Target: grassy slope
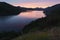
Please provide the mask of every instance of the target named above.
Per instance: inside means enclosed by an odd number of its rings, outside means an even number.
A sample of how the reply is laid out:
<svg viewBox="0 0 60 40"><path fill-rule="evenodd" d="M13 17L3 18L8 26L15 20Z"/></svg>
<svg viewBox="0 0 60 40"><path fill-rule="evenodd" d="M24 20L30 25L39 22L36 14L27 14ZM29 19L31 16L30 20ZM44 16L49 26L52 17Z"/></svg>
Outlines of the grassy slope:
<svg viewBox="0 0 60 40"><path fill-rule="evenodd" d="M24 34L21 36L11 40L56 40L60 39L60 30L59 32L60 28L60 27L55 27L50 30L43 32L38 31L34 32L29 32L31 33Z"/></svg>
<svg viewBox="0 0 60 40"><path fill-rule="evenodd" d="M33 33L29 33L16 38L17 39L12 39L15 40L41 40L39 39L44 40L44 39L48 40L48 34L45 32L39 33L41 32L36 33L38 32L31 32Z"/></svg>

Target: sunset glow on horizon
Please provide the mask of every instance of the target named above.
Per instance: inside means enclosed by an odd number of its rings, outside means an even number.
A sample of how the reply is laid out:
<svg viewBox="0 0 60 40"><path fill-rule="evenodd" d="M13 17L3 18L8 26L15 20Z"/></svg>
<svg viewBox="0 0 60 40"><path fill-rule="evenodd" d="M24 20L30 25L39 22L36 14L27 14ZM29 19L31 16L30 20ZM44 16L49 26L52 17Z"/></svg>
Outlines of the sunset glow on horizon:
<svg viewBox="0 0 60 40"><path fill-rule="evenodd" d="M36 3L38 2L34 3L30 2L26 2L26 3L14 4L15 6L19 6L29 8L37 8L35 7L44 8L49 7L54 5L56 4L52 3L40 2Z"/></svg>
<svg viewBox="0 0 60 40"><path fill-rule="evenodd" d="M10 4L17 6L20 6L30 8L40 7L45 8L56 4L60 4L60 0L0 0L0 1L9 3Z"/></svg>

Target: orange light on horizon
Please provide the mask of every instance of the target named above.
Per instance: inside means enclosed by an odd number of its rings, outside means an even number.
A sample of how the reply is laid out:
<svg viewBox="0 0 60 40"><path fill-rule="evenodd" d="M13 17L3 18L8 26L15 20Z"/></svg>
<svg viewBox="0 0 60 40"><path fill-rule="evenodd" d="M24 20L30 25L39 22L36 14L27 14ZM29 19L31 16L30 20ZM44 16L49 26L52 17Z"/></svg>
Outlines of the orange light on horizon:
<svg viewBox="0 0 60 40"><path fill-rule="evenodd" d="M54 3L50 3L42 2L34 3L30 2L26 2L26 3L15 4L13 5L18 6L30 8L34 8L39 7L40 8L44 8L54 5Z"/></svg>

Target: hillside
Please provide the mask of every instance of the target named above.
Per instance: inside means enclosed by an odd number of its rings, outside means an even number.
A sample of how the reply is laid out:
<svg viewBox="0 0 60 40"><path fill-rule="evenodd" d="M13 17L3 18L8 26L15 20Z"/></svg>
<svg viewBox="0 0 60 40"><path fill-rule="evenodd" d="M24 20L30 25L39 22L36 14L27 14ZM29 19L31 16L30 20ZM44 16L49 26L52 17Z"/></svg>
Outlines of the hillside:
<svg viewBox="0 0 60 40"><path fill-rule="evenodd" d="M56 5L49 7L45 8L44 11L44 12L47 16L56 14L60 12L60 4L56 4Z"/></svg>
<svg viewBox="0 0 60 40"><path fill-rule="evenodd" d="M56 4L58 5L55 5L51 7L46 8L44 11L44 12L46 15L46 17L37 19L37 20L31 22L30 24L26 25L22 31L23 34L19 37L12 39L13 40L60 40L60 4Z"/></svg>
<svg viewBox="0 0 60 40"><path fill-rule="evenodd" d="M31 23L25 26L25 28L23 29L23 32L29 32L29 30L31 30L31 29L37 29L41 31L41 30L43 30L47 28L47 29L49 29L55 26L60 26L60 5L59 4L55 5L49 8L49 7L47 12L47 9L44 11L45 14L48 12L49 15L46 16L46 17L43 18L37 19L38 20L32 21ZM51 14L49 14L50 12ZM50 10L52 10L50 11ZM55 7L56 7L56 8ZM45 12L46 11L46 12Z"/></svg>
<svg viewBox="0 0 60 40"><path fill-rule="evenodd" d="M20 10L16 7L5 2L0 2L0 16L5 16L14 15L18 15L20 12Z"/></svg>
<svg viewBox="0 0 60 40"><path fill-rule="evenodd" d="M48 31L43 32L45 31L40 31L30 32L22 35L13 39L10 40L60 40L60 27L56 26L55 27ZM52 25L52 27L53 27L53 26Z"/></svg>

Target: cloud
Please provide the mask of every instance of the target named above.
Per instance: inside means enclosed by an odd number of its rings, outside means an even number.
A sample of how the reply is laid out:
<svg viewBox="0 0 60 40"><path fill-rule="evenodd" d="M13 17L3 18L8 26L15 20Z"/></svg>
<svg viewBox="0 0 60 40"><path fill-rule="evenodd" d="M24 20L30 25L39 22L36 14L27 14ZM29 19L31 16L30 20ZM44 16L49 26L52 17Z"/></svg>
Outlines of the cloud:
<svg viewBox="0 0 60 40"><path fill-rule="evenodd" d="M30 8L40 7L45 8L49 6L55 5L57 3L52 3L46 2L48 3L44 2L35 2L37 3L33 2L26 2L26 3L14 4L16 6L20 6Z"/></svg>
<svg viewBox="0 0 60 40"><path fill-rule="evenodd" d="M12 4L16 4L25 3L29 2L28 3L30 2L35 3L33 2L37 3L38 1L38 3L42 2L51 3L60 3L60 0L0 0L0 1L4 1L9 3Z"/></svg>
<svg viewBox="0 0 60 40"><path fill-rule="evenodd" d="M1 1L11 2L15 3L19 3L30 2L60 2L60 0L0 0Z"/></svg>

